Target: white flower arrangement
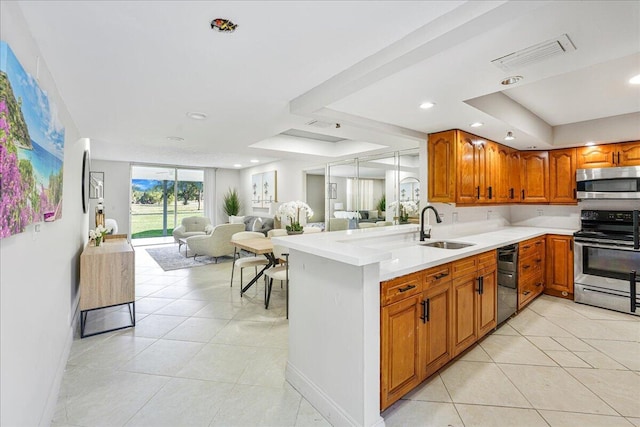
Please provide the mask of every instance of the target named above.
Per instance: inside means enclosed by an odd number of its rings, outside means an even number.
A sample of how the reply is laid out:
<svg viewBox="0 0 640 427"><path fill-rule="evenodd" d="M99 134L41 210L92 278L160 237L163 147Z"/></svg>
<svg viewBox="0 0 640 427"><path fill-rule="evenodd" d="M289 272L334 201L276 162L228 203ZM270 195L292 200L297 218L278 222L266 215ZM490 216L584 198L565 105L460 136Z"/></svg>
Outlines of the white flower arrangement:
<svg viewBox="0 0 640 427"><path fill-rule="evenodd" d="M101 225L98 225L95 230L90 230L89 233L89 237L91 241L96 241L96 246L100 245L100 241L104 240L104 238L109 231L110 233L110 229L108 229Z"/></svg>
<svg viewBox="0 0 640 427"><path fill-rule="evenodd" d="M278 207L275 216L282 221L283 216L289 218L291 224L286 227L288 231L301 231L302 227L300 223L300 211L303 210L307 218L311 218L313 215L313 211L306 202L298 201L293 201L284 203Z"/></svg>
<svg viewBox="0 0 640 427"><path fill-rule="evenodd" d="M407 215L412 215L418 213L419 209L418 203L412 200L407 201L400 201L401 217L403 211ZM389 204L388 207L394 212L399 202L395 201Z"/></svg>

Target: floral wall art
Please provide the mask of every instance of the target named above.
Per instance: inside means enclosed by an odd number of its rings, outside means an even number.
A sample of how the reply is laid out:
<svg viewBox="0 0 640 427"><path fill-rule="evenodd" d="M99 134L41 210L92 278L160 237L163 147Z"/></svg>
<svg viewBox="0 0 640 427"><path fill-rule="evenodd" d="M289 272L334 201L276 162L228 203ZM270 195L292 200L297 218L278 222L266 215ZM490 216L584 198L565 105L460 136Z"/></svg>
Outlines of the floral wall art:
<svg viewBox="0 0 640 427"><path fill-rule="evenodd" d="M51 221L61 218L62 208L64 128L57 115L57 108L49 99L47 92L41 89L36 79L26 72L7 43L0 39L0 239L23 232L26 226L34 222Z"/></svg>
<svg viewBox="0 0 640 427"><path fill-rule="evenodd" d="M252 175L252 184L251 193L252 207L257 208L269 208L271 204L277 202L277 171L266 172Z"/></svg>

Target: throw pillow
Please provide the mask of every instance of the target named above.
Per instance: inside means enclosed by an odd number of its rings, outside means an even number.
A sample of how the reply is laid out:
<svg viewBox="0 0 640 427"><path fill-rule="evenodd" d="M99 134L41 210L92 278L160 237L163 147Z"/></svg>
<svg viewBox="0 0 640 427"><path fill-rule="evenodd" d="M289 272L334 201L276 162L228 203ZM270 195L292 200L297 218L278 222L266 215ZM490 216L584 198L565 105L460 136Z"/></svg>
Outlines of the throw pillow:
<svg viewBox="0 0 640 427"><path fill-rule="evenodd" d="M259 217L257 217L254 222L252 226L252 231L256 231L259 232L261 231L263 227L263 223L261 218Z"/></svg>

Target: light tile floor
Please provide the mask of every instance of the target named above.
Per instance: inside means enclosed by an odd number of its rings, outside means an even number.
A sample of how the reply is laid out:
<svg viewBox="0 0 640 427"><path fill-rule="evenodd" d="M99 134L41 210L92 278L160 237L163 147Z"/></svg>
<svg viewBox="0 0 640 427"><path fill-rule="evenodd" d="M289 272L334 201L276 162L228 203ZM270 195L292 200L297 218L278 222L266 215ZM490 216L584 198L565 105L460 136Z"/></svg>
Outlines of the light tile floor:
<svg viewBox="0 0 640 427"><path fill-rule="evenodd" d="M327 426L327 421L283 379L287 355L288 322L285 318L284 291L275 284L270 309L265 311L262 281L240 299L237 281L229 288L231 262L164 273L142 248L136 248L136 327L74 341L63 380L52 426ZM640 426L640 318L578 304L543 295L517 316L383 413L387 426ZM87 332L127 323L129 314L124 306L90 314Z"/></svg>

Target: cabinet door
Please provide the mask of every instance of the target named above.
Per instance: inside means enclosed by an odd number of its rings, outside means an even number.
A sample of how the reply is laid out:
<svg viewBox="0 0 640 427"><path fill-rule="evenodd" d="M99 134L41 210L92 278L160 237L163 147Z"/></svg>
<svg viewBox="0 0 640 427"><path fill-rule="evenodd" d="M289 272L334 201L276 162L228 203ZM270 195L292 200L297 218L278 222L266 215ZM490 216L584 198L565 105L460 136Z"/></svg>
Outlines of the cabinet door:
<svg viewBox="0 0 640 427"><path fill-rule="evenodd" d="M610 144L608 145L604 145L584 147L577 148L577 169L611 167L616 166L616 157L617 148L616 144Z"/></svg>
<svg viewBox="0 0 640 427"><path fill-rule="evenodd" d="M454 279L452 288L453 318L452 331L452 357L454 357L462 352L477 340L477 329L476 325L477 319L477 308L476 297L478 286L475 272L474 274Z"/></svg>
<svg viewBox="0 0 640 427"><path fill-rule="evenodd" d="M576 148L561 150L553 150L549 152L549 180L550 184L549 199L549 203L577 203L576 192Z"/></svg>
<svg viewBox="0 0 640 427"><path fill-rule="evenodd" d="M616 160L618 161L618 166L640 166L640 140L635 142L624 143L622 144L618 144L618 155Z"/></svg>
<svg viewBox="0 0 640 427"><path fill-rule="evenodd" d="M451 359L450 331L452 303L451 298L451 280L425 290L423 295L422 332L423 343L421 347L423 354L421 359L423 368L422 379L426 378L435 372Z"/></svg>
<svg viewBox="0 0 640 427"><path fill-rule="evenodd" d="M474 204L478 203L478 194L476 190L478 179L476 140L476 136L463 132L459 132L459 137L457 145L457 169L456 176L457 180L456 189L456 202L462 204Z"/></svg>
<svg viewBox="0 0 640 427"><path fill-rule="evenodd" d="M481 338L497 326L497 273L495 268L479 273L479 277L482 281L481 293L478 294L478 325L477 339Z"/></svg>
<svg viewBox="0 0 640 427"><path fill-rule="evenodd" d="M455 151L456 131L448 131L429 135L428 145L428 199L432 202L456 202L455 191L455 172L456 166Z"/></svg>
<svg viewBox="0 0 640 427"><path fill-rule="evenodd" d="M574 285L573 268L574 257L573 248L573 240L572 236L555 235L546 235L546 286L545 293L557 296L573 299L573 289Z"/></svg>
<svg viewBox="0 0 640 427"><path fill-rule="evenodd" d="M421 311L421 294L381 308L381 407L383 410L421 382L419 356L419 326Z"/></svg>
<svg viewBox="0 0 640 427"><path fill-rule="evenodd" d="M496 203L499 178L499 161L498 144L487 140L485 147L485 153L484 170L485 180L484 184L486 189L485 193L485 197L482 201L486 203Z"/></svg>
<svg viewBox="0 0 640 427"><path fill-rule="evenodd" d="M522 201L521 190L521 165L520 152L512 148L509 158L509 201L514 202L518 202Z"/></svg>
<svg viewBox="0 0 640 427"><path fill-rule="evenodd" d="M548 192L548 152L524 152L520 153L521 163L521 181L523 202L528 203L545 203L549 201Z"/></svg>
<svg viewBox="0 0 640 427"><path fill-rule="evenodd" d="M510 162L511 148L498 144L497 153L497 169L496 167L497 178L495 194L495 199L496 203L507 203L511 201L510 172L511 174Z"/></svg>

